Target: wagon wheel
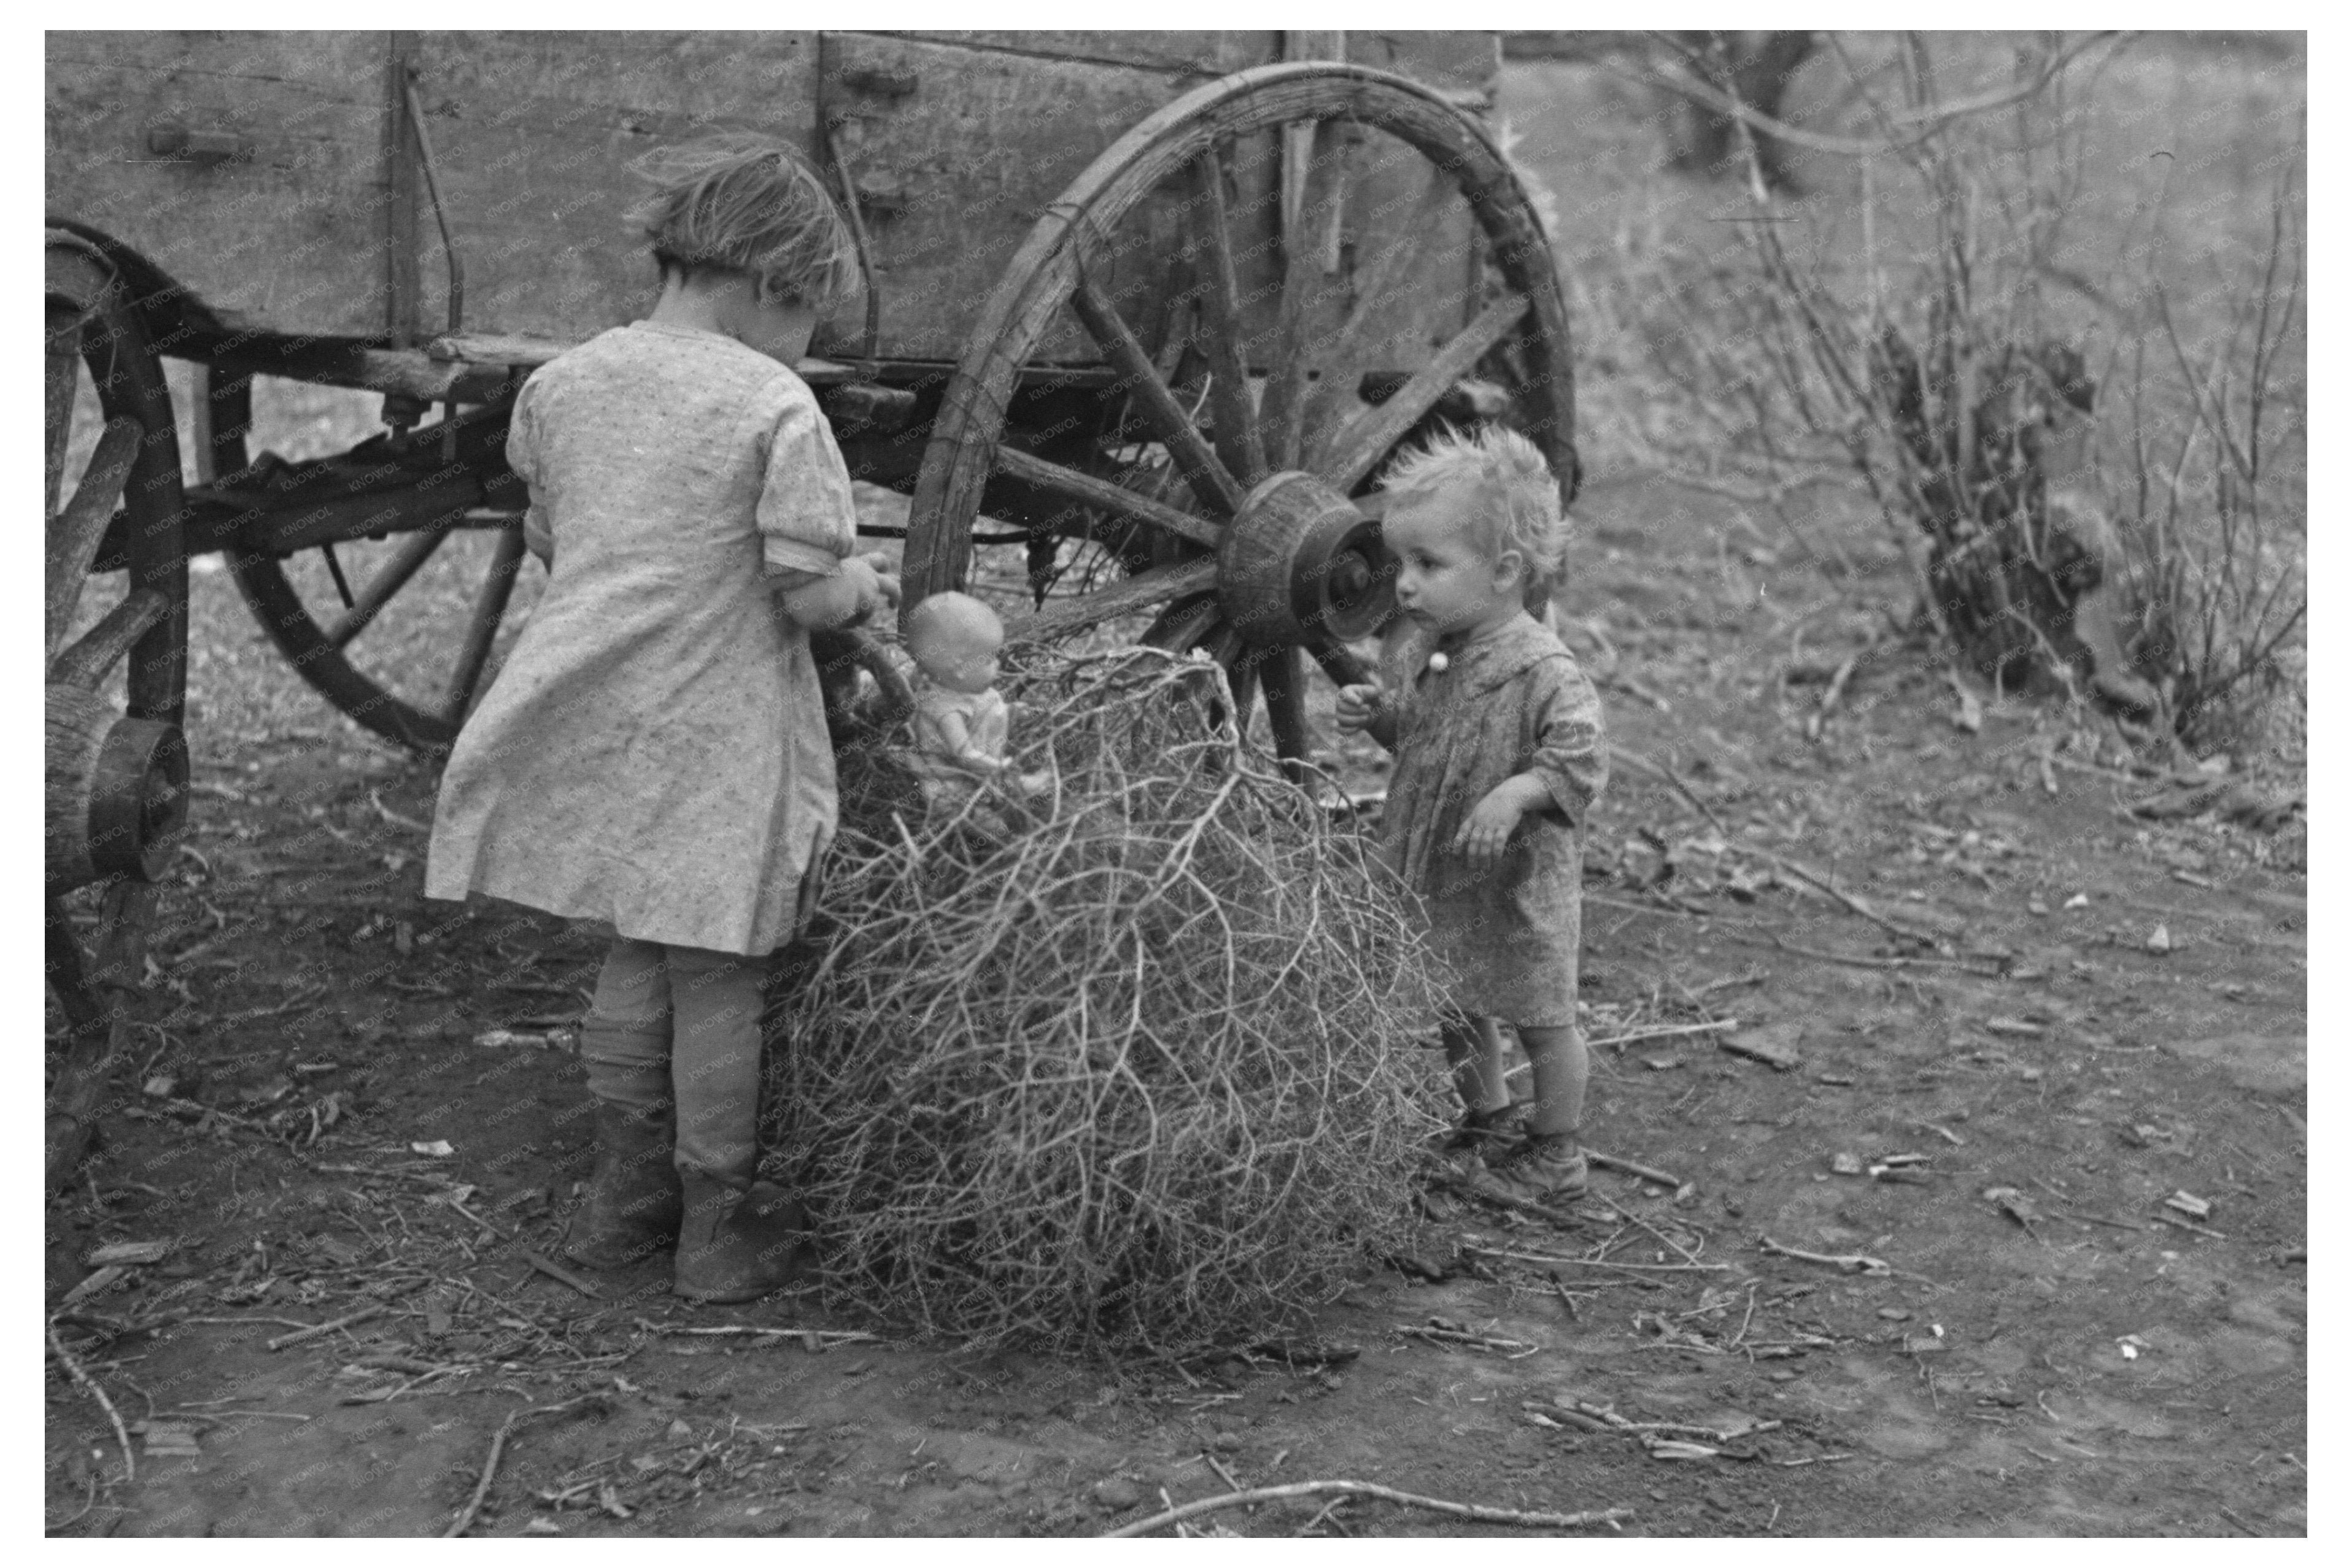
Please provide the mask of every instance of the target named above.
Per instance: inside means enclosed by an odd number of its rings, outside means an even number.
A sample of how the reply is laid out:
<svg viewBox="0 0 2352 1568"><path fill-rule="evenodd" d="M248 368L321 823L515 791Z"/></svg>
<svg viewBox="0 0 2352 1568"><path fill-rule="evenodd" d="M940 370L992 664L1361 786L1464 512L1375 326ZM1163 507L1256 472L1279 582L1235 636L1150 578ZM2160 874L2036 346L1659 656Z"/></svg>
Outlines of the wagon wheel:
<svg viewBox="0 0 2352 1568"><path fill-rule="evenodd" d="M302 552L300 560L268 550L231 550L230 568L258 624L297 672L348 716L380 736L421 755L446 754L479 693L522 566L525 551L520 517L494 530L450 526L398 534L384 542L359 541ZM354 646L373 631L368 649Z"/></svg>
<svg viewBox="0 0 2352 1568"><path fill-rule="evenodd" d="M156 879L170 862L187 811L187 757L181 728L187 667L188 578L181 524L182 480L175 423L161 363L115 270L100 252L68 233L50 230L45 244L45 836L47 972L68 1026L66 1048L49 1085L45 1173L53 1192L78 1163L142 971L157 904ZM95 619L82 612L82 591L118 506L123 514L128 564L120 598ZM94 948L86 953L66 908L66 895L83 887L103 887ZM100 420L98 428L74 429L86 367Z"/></svg>
<svg viewBox="0 0 2352 1568"><path fill-rule="evenodd" d="M1352 504L1399 443L1434 421L1501 417L1536 441L1571 495L1576 476L1566 319L1550 253L1531 204L1483 127L1425 88L1368 68L1313 62L1255 68L1201 88L1142 121L1099 157L1036 225L983 310L935 423L914 497L906 565L909 601L968 581L974 519L992 484L1081 507L1129 536L1150 538L1150 561L1123 579L1055 601L1012 630L1037 641L1155 611L1145 642L1168 648L1207 647L1225 662L1244 713L1262 693L1276 748L1286 761L1307 755L1307 657L1339 685L1365 678L1347 643L1376 630L1391 605L1377 527ZM1141 437L1166 454L1160 497L1083 471L1098 465L1006 426L1018 374L1072 319L1118 376ZM1184 214L1193 320L1185 351L1147 350L1116 297L1123 273L1166 265L1126 220L1175 203ZM1272 316L1242 291L1243 260L1269 251L1282 258ZM1337 269L1353 219L1362 270ZM1288 177L1277 207L1270 172L1275 156ZM1253 201L1246 153L1258 150L1259 193ZM1255 245L1252 218L1273 234Z"/></svg>

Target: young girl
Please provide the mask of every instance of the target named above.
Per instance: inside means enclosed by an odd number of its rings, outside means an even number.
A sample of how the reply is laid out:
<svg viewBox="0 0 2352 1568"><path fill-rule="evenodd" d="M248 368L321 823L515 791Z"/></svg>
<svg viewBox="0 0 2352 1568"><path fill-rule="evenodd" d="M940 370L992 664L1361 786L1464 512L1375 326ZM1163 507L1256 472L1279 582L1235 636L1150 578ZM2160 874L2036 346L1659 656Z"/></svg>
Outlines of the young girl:
<svg viewBox="0 0 2352 1568"><path fill-rule="evenodd" d="M781 143L738 136L660 152L638 165L660 188L630 215L651 241L663 283L649 318L604 333L538 370L516 400L506 455L531 495L525 538L550 566L550 582L499 676L459 736L442 780L428 863L427 895L457 900L476 892L609 928L614 936L583 1033L582 1054L596 1111L598 1161L565 1248L576 1261L614 1268L676 1241L675 1290L720 1302L750 1300L785 1282L803 1223L796 1205L755 1177L762 962L805 917L835 819L835 773L807 632L856 622L897 596L897 584L854 553L854 513L846 468L808 388L793 372L823 310L851 286L851 242L820 177Z"/></svg>
<svg viewBox="0 0 2352 1568"><path fill-rule="evenodd" d="M1523 1143L1490 1157L1476 1179L1491 1190L1530 1200L1580 1197L1588 1179L1580 1139L1589 1064L1576 1021L1582 830L1607 772L1601 711L1596 693L1564 646L1526 610L1531 586L1548 584L1561 571L1567 534L1554 479L1535 445L1515 433L1488 426L1468 434L1449 434L1398 463L1385 481L1384 541L1398 560L1397 603L1412 630L1396 644L1380 684L1341 690L1337 715L1343 730L1366 730L1398 753L1381 826L1384 853L1423 902L1433 944L1459 978L1441 1036L1466 1110L1458 1143L1502 1131L1511 1109L1498 1033L1482 1014L1513 1022L1532 1064L1535 1093Z"/></svg>

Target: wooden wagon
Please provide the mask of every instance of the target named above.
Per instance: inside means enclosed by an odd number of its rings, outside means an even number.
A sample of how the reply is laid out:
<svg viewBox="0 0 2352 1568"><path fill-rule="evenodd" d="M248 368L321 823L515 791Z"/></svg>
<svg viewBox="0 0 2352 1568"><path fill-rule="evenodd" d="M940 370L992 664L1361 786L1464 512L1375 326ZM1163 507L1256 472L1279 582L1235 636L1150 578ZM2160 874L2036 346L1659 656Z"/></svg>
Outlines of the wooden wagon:
<svg viewBox="0 0 2352 1568"><path fill-rule="evenodd" d="M857 237L866 287L803 364L856 476L909 496L904 570L909 599L972 580L975 548L1019 550L1030 603L1014 633L1039 638L1117 622L1161 647L1212 651L1286 758L1305 753L1307 672L1357 677L1348 648L1387 612L1377 519L1357 503L1389 454L1437 420L1504 419L1535 438L1574 488L1569 352L1560 293L1538 216L1485 123L1501 62L1491 33L51 33L47 36L47 854L50 971L78 1040L53 1092L52 1175L70 1159L187 806L184 716L189 558L221 551L262 629L310 684L361 725L425 753L451 741L491 665L522 559L521 488L499 457L512 393L535 365L649 307L656 275L618 216L638 191L625 164L650 145L722 127L785 136L832 173ZM300 463L248 450L255 383L273 378L381 393L385 432L351 450ZM385 630L425 605L414 586L437 553L478 573L467 610L420 639ZM194 449L184 472L163 356L196 365ZM58 900L91 884L106 890L98 953L81 951ZM92 573L118 581L102 616L81 601Z"/></svg>

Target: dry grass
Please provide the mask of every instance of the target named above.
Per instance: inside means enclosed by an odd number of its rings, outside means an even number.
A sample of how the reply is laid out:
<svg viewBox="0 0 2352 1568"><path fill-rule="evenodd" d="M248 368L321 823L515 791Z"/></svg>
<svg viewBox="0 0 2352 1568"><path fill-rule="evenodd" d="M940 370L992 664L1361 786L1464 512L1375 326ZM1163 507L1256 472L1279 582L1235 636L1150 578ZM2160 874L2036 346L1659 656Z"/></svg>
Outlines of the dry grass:
<svg viewBox="0 0 2352 1568"><path fill-rule="evenodd" d="M1226 695L1216 666L1130 649L1082 656L1044 655L1017 679L1016 764L1055 777L1052 799L1023 802L992 791L928 814L881 750L854 750L845 763L844 819L813 952L784 999L772 1078L775 1138L821 1218L828 1291L835 1303L938 1335L978 1342L1186 1348L1274 1330L1329 1294L1403 1230L1418 1142L1437 1125L1413 1044L1434 1022L1425 952L1369 847L1211 715Z"/></svg>

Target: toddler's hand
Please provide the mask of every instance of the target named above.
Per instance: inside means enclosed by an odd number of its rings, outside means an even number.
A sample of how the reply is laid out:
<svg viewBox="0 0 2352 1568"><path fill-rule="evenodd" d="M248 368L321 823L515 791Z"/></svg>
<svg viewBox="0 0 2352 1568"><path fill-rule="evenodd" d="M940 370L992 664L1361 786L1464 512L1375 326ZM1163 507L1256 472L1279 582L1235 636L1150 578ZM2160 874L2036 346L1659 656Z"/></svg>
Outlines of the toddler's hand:
<svg viewBox="0 0 2352 1568"><path fill-rule="evenodd" d="M1385 701L1380 685L1367 684L1344 686L1338 691L1335 710L1336 723L1342 733L1357 733L1366 728L1381 712Z"/></svg>
<svg viewBox="0 0 2352 1568"><path fill-rule="evenodd" d="M1507 788L1498 788L1484 798L1465 819L1452 846L1454 852L1466 857L1474 866L1489 867L1500 859L1524 812L1520 801Z"/></svg>

